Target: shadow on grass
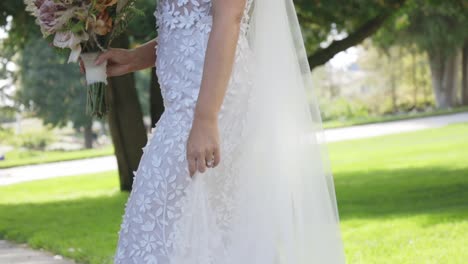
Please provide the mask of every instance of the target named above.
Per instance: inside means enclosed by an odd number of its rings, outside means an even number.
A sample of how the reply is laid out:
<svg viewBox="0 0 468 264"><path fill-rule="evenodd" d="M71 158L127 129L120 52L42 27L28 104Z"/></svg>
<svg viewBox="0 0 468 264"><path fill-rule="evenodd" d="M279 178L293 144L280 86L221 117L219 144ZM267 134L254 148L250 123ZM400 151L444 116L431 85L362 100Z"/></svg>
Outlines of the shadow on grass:
<svg viewBox="0 0 468 264"><path fill-rule="evenodd" d="M335 181L340 217L343 221L358 218L385 218L420 215L422 214L430 216L432 220L427 224L436 224L440 222L467 220L468 214L468 169L451 169L440 167L429 167L425 168L409 168L390 170L374 170L335 174Z"/></svg>

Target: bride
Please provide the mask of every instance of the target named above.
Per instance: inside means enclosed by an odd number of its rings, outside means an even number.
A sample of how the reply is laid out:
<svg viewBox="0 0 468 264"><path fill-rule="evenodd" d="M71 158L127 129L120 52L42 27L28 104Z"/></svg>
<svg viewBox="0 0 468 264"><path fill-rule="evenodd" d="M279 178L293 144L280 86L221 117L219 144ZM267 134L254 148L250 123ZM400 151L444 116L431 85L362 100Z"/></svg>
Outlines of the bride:
<svg viewBox="0 0 468 264"><path fill-rule="evenodd" d="M345 260L333 180L322 135L321 119L311 84L309 67L297 18L292 0L160 0L155 11L158 38L131 50L113 48L101 54L95 63L108 61L107 76L116 76L155 66L164 100L165 111L153 128L134 178L133 187L125 207L114 263L131 264L343 264Z"/></svg>

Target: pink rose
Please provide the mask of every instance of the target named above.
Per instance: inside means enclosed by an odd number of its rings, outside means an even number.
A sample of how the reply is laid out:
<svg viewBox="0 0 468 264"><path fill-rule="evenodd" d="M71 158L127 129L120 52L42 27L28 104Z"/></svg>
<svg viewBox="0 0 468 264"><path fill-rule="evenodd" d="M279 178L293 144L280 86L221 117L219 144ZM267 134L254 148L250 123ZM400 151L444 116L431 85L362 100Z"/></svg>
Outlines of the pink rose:
<svg viewBox="0 0 468 264"><path fill-rule="evenodd" d="M70 31L65 31L67 32L58 32L56 33L54 38L53 45L60 48L70 48L71 50L70 57L69 55L68 63L77 61L82 49L81 47L81 43L86 41L89 39L89 35L85 32L81 34L76 34Z"/></svg>
<svg viewBox="0 0 468 264"><path fill-rule="evenodd" d="M37 6L35 7L39 9L42 5L45 0L35 0L34 3L34 5Z"/></svg>
<svg viewBox="0 0 468 264"><path fill-rule="evenodd" d="M66 7L62 4L56 3L52 0L36 0L34 5L38 6L38 19L42 29L45 33L52 34L56 29L55 27L58 22L60 16L60 12L65 11Z"/></svg>
<svg viewBox="0 0 468 264"><path fill-rule="evenodd" d="M74 33L70 31L65 31L67 32L57 32L55 35L54 40L53 42L54 46L61 48L68 48L72 49L77 48L80 44L81 43L87 41L89 38L88 34L84 33L80 35Z"/></svg>

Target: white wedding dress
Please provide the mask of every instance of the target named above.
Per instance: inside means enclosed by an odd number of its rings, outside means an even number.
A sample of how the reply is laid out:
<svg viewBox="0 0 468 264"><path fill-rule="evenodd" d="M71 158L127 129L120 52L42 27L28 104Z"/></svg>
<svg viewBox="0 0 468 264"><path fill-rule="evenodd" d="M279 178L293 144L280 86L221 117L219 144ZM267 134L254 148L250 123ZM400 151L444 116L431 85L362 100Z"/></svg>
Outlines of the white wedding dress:
<svg viewBox="0 0 468 264"><path fill-rule="evenodd" d="M255 103L253 69L255 56L247 35L254 1L269 2L278 0L247 0L241 27L232 74L219 116L221 162L219 166L202 174L197 172L193 179L189 175L186 154L186 143L190 130L202 76L206 48L212 25L211 0L159 0L154 14L157 20L158 40L155 65L164 101L165 111L153 128L134 178L133 187L125 207L116 251L114 257L114 264L300 264L304 263L331 264L343 264L344 260L339 233L337 215L334 211L334 193L328 193L329 187L325 181L321 181L317 193L309 195L314 201L323 203L323 217L327 222L310 222L305 225L315 225L307 229L298 223L307 220L307 215L321 214L321 209L316 207L312 213L302 212L301 191L292 192L291 186L299 186L285 178L276 176L283 168L269 166L284 158L276 157L274 152L264 153L267 148L248 151L249 147L262 140L252 135L261 132L252 123L262 124L252 118L260 113L251 106ZM282 199L286 196L290 199L299 198L291 203ZM282 214L294 217L283 221ZM271 143L274 148L284 148L279 144ZM265 122L264 131L271 131ZM315 239L305 235L315 233ZM263 132L262 137L268 138L267 132ZM301 189L308 185L302 181ZM254 161L263 155L262 161Z"/></svg>

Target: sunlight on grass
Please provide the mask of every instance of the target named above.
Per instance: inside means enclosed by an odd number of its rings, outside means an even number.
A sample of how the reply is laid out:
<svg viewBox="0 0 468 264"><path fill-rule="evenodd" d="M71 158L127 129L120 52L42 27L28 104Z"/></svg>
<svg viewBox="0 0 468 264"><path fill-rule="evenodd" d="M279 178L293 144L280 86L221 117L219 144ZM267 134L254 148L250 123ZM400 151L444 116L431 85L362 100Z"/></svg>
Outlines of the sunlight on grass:
<svg viewBox="0 0 468 264"><path fill-rule="evenodd" d="M468 191L468 124L459 124L442 128L368 139L334 143L329 147L335 179L343 235L348 264L408 264L431 263L464 264L468 258ZM43 180L0 187L0 237L28 243L34 247L41 247L75 259L81 262L94 264L111 263L117 240L121 219L128 193L120 192L117 172L104 173Z"/></svg>
<svg viewBox="0 0 468 264"><path fill-rule="evenodd" d="M468 124L459 124L443 128L361 140L356 140L332 144L329 148L335 175L336 188L348 263L465 263L468 253L464 245L468 245L468 149Z"/></svg>

